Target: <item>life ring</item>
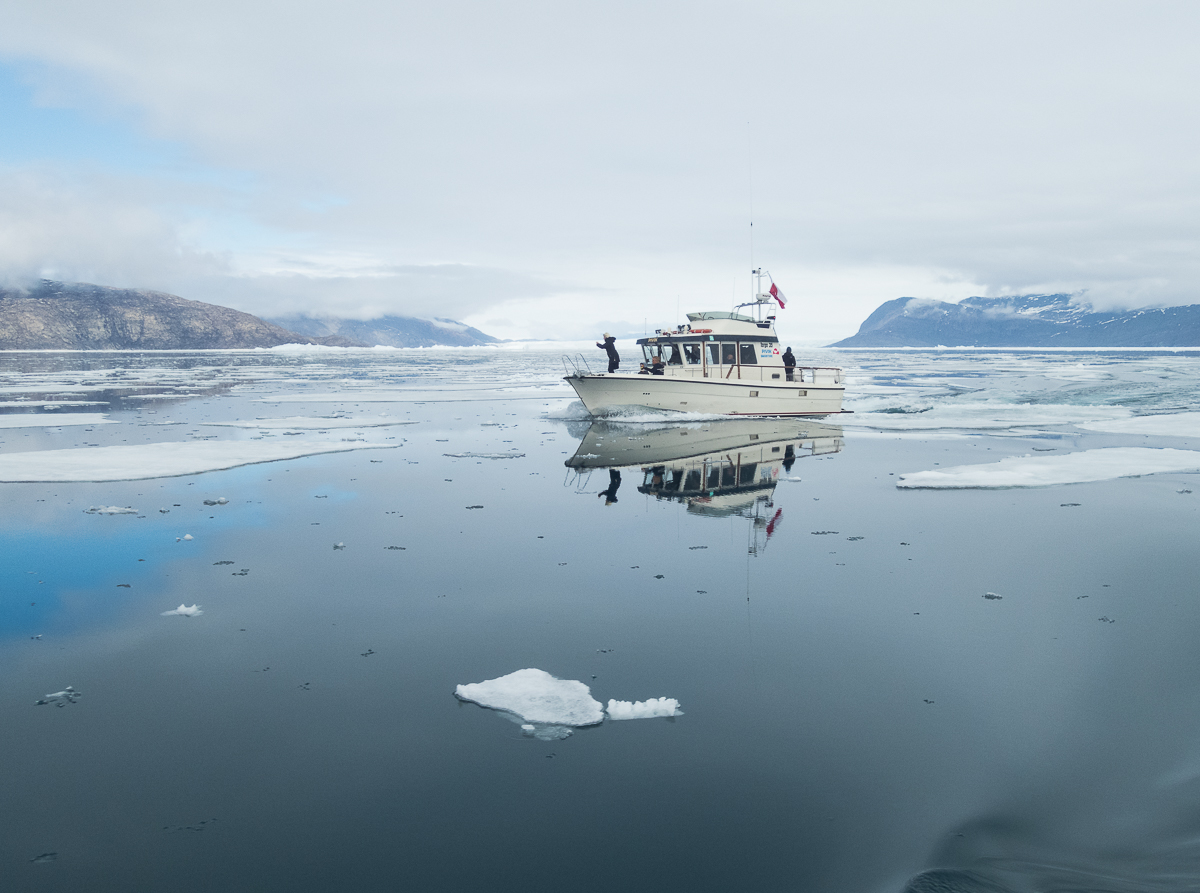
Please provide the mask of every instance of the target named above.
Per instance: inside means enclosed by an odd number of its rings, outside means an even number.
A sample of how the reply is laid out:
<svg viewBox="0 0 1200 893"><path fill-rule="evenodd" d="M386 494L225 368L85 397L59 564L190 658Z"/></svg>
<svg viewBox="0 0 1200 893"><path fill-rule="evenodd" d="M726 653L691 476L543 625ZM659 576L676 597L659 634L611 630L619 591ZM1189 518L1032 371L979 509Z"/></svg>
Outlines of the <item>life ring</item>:
<svg viewBox="0 0 1200 893"><path fill-rule="evenodd" d="M713 331L710 329L691 329L690 334L708 334Z"/></svg>

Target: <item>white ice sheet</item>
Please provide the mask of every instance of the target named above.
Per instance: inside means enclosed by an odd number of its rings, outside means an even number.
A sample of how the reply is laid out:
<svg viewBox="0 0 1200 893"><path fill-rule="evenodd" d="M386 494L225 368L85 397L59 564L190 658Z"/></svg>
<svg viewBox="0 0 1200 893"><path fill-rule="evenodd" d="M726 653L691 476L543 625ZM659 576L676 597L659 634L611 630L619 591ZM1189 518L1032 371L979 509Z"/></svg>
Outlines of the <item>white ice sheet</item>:
<svg viewBox="0 0 1200 893"><path fill-rule="evenodd" d="M305 456L362 449L395 448L391 445L371 444L360 442L319 442L290 440L286 442L252 441L232 441L172 442L135 445L0 454L0 482L50 482L135 480L201 473L251 464L299 458Z"/></svg>
<svg viewBox="0 0 1200 893"><path fill-rule="evenodd" d="M54 427L111 424L116 422L99 413L10 413L0 414L0 429L36 427Z"/></svg>
<svg viewBox="0 0 1200 893"><path fill-rule="evenodd" d="M1200 412L1184 412L1106 421L1097 421L1077 424L1079 428L1098 432L1155 436L1200 437Z"/></svg>
<svg viewBox="0 0 1200 893"><path fill-rule="evenodd" d="M210 426L242 428L264 430L318 430L377 427L416 424L415 420L404 420L385 418L320 418L297 416L292 417L249 420L251 421L204 422L200 424Z"/></svg>
<svg viewBox="0 0 1200 893"><path fill-rule="evenodd" d="M954 489L993 489L1038 487L1109 480L1118 478L1168 472L1200 472L1200 451L1136 447L1093 449L1063 455L1008 457L995 463L958 466L901 475L895 485L899 488Z"/></svg>

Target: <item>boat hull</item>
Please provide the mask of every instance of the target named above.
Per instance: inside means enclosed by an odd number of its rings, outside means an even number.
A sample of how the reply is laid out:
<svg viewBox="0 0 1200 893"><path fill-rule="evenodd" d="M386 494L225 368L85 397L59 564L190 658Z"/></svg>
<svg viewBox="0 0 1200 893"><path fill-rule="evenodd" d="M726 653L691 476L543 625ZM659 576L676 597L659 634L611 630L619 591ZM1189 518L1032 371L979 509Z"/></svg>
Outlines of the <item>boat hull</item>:
<svg viewBox="0 0 1200 893"><path fill-rule="evenodd" d="M713 379L612 373L568 375L565 379L573 388L589 412L594 415L607 415L639 409L738 416L824 416L842 412L843 386L839 384L821 384L805 382L769 383L742 379L727 381Z"/></svg>

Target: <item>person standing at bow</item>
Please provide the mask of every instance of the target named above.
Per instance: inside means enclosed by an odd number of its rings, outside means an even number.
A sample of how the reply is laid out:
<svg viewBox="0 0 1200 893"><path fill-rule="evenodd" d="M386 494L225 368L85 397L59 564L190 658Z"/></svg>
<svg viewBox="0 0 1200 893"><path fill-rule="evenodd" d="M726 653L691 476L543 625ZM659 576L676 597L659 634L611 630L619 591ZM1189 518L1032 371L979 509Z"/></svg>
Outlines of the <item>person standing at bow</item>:
<svg viewBox="0 0 1200 893"><path fill-rule="evenodd" d="M619 356L615 346L615 338L606 332L603 343L596 343L596 347L606 351L608 358L608 373L616 372L619 367Z"/></svg>
<svg viewBox="0 0 1200 893"><path fill-rule="evenodd" d="M796 360L789 345L783 355L782 359L785 369L787 381L794 381L794 372L796 365Z"/></svg>

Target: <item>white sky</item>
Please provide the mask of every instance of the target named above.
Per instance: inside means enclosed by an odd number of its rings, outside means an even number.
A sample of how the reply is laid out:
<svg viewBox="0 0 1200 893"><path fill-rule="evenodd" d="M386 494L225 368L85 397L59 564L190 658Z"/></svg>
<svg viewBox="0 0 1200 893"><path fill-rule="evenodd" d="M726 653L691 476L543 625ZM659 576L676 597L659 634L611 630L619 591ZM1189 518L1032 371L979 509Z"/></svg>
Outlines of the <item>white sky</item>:
<svg viewBox="0 0 1200 893"><path fill-rule="evenodd" d="M0 280L43 276L163 290L264 315L306 310L358 317L392 313L458 318L500 337L589 338L607 329L621 336L675 322L679 311L726 308L749 291L751 196L755 223L754 255L791 299L778 324L785 341L826 342L849 335L883 301L907 295L953 300L972 295L1082 290L1100 308L1196 303L1200 209L1200 4L1163 2L637 3L173 2L6 0L0 20Z"/></svg>

